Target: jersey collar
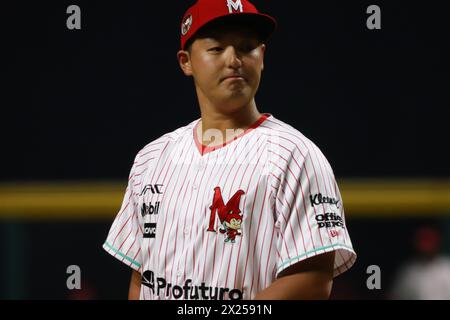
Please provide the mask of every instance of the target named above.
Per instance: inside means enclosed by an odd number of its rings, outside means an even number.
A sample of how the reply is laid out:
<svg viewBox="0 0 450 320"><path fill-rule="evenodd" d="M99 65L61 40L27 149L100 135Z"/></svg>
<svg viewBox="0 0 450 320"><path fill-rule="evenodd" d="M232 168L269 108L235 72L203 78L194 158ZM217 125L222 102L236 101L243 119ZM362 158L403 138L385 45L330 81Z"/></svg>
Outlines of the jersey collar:
<svg viewBox="0 0 450 320"><path fill-rule="evenodd" d="M222 145L214 146L210 147L203 144L199 141L196 132L201 119L202 118L198 119L193 129L193 137L197 148L199 152L202 156L210 152L217 150L226 146L236 140L247 134L261 125L265 120L271 116L273 115L269 113L263 113L259 119L243 132L239 135L232 139L223 143Z"/></svg>

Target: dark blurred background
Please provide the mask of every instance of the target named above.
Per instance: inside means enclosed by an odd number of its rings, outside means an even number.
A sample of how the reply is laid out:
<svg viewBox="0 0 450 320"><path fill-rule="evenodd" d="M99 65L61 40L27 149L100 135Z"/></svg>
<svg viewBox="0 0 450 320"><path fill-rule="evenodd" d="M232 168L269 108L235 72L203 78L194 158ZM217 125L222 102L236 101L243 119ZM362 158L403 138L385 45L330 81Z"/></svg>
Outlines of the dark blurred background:
<svg viewBox="0 0 450 320"><path fill-rule="evenodd" d="M0 179L0 227L2 256L0 266L0 299L126 299L130 270L104 252L101 247L120 204L134 156L147 143L198 118L200 114L192 81L181 73L176 58L179 42L180 18L193 1L90 1L20 1L2 4L4 31L2 42L3 59L2 122L1 126L2 148ZM335 280L333 299L387 299L402 265L417 254L413 242L415 232L425 226L434 228L441 236L440 256L450 253L450 186L448 117L444 115L450 105L448 6L440 1L419 2L403 1L321 1L253 0L259 9L278 18L278 29L268 44L262 82L257 97L258 108L294 126L318 145L331 163L342 192L349 231L359 259L352 269ZM69 291L66 286L66 267L78 264L82 271L82 291ZM370 291L366 286L368 265L379 265L382 271L382 289ZM67 7L73 3L81 7L81 31L66 28ZM381 8L381 30L368 30L366 8L373 3Z"/></svg>

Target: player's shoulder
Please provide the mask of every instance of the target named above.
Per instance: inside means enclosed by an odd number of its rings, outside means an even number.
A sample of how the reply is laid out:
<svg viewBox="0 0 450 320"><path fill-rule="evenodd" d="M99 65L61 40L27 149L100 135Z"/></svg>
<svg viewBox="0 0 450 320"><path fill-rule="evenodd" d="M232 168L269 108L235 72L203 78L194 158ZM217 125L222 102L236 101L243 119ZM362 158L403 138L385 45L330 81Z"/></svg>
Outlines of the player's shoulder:
<svg viewBox="0 0 450 320"><path fill-rule="evenodd" d="M268 151L268 160L271 166L278 175L282 176L288 172L298 174L323 174L327 173L332 176L334 173L329 161L319 147L299 130L292 125L274 117L269 117L263 127L266 131ZM301 170L304 166L308 170ZM315 168L321 168L316 172Z"/></svg>
<svg viewBox="0 0 450 320"><path fill-rule="evenodd" d="M196 119L188 124L166 133L153 140L148 143L142 148L139 151L136 156L134 164L137 165L141 165L159 157L162 153L170 147L170 145L176 143L185 136L192 131L198 119Z"/></svg>
<svg viewBox="0 0 450 320"><path fill-rule="evenodd" d="M298 154L305 156L312 153L322 153L319 147L309 138L298 129L292 125L275 117L272 114L263 124L262 129L269 138L268 141L272 148L275 148L281 152L285 153Z"/></svg>

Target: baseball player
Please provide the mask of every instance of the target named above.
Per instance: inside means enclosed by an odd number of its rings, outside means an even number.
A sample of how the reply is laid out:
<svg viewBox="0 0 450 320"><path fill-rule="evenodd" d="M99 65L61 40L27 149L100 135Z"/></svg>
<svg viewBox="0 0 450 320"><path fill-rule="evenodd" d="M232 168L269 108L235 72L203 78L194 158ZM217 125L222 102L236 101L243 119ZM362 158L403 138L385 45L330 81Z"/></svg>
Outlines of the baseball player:
<svg viewBox="0 0 450 320"><path fill-rule="evenodd" d="M264 66L265 43L277 25L273 17L260 13L248 0L198 0L185 14L181 22L181 49L177 55L180 67L186 76L193 77L201 113L200 118L149 143L138 153L132 166L123 202L103 246L106 251L133 269L129 291L129 299L226 299L324 299L329 297L333 278L351 267L356 258L345 221L342 199L330 164L316 145L297 130L269 113L259 113L255 98Z"/></svg>

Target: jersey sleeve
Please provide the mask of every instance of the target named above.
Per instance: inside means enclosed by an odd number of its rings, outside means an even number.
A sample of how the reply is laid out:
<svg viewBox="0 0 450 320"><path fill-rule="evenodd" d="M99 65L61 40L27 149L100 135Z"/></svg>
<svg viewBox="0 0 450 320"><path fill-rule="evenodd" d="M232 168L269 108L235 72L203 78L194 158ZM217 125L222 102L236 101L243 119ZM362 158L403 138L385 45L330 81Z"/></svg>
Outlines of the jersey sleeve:
<svg viewBox="0 0 450 320"><path fill-rule="evenodd" d="M277 213L276 224L279 234L277 242L278 257L276 275L288 267L311 257L327 252L335 251L334 272L334 277L348 270L354 264L356 257L345 221L344 209L340 192L330 165L319 149L315 145L306 152L302 153L298 148L288 160L280 180L275 200Z"/></svg>
<svg viewBox="0 0 450 320"><path fill-rule="evenodd" d="M135 270L140 271L142 260L140 247L143 235L143 232L139 222L138 213L138 201L136 192L133 186L136 182L136 158L130 173L128 183L121 207L114 220L110 229L106 240L102 247L110 254Z"/></svg>

